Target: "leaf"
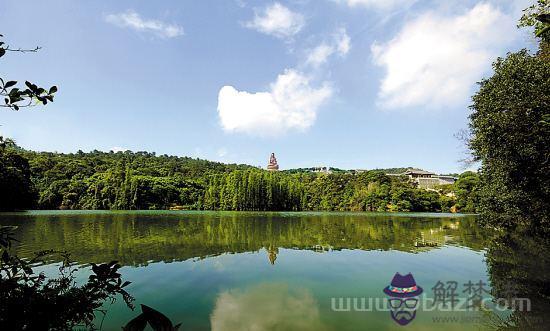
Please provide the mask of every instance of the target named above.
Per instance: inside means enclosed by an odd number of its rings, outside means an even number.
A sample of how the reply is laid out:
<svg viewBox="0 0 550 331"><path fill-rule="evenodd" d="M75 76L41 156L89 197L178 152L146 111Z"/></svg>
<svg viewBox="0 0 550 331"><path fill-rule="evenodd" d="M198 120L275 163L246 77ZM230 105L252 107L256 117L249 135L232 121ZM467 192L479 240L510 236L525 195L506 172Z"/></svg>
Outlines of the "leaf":
<svg viewBox="0 0 550 331"><path fill-rule="evenodd" d="M142 311L146 315L147 319L153 330L158 331L173 331L173 326L171 321L163 314L145 305L141 304Z"/></svg>
<svg viewBox="0 0 550 331"><path fill-rule="evenodd" d="M0 57L2 57L5 53L6 52L5 49L1 48L0 49Z"/></svg>
<svg viewBox="0 0 550 331"><path fill-rule="evenodd" d="M58 90L57 86L52 86L49 90L49 94L52 94L57 92Z"/></svg>
<svg viewBox="0 0 550 331"><path fill-rule="evenodd" d="M16 85L17 81L9 81L5 83L4 87L5 89L13 86Z"/></svg>
<svg viewBox="0 0 550 331"><path fill-rule="evenodd" d="M123 288L128 285L132 283L129 281L125 281L121 286L121 288Z"/></svg>
<svg viewBox="0 0 550 331"><path fill-rule="evenodd" d="M550 24L550 14L541 14L536 17L537 20L543 23Z"/></svg>
<svg viewBox="0 0 550 331"><path fill-rule="evenodd" d="M541 30L535 33L537 34L534 34L538 37L542 36L544 34L548 31L550 30L550 26L547 26L545 27Z"/></svg>
<svg viewBox="0 0 550 331"><path fill-rule="evenodd" d="M9 259L9 255L7 251L5 249L2 254L2 260L4 263L8 263Z"/></svg>
<svg viewBox="0 0 550 331"><path fill-rule="evenodd" d="M147 325L147 319L145 314L143 313L142 313L136 317L129 322L123 328L124 331L140 331L144 330Z"/></svg>

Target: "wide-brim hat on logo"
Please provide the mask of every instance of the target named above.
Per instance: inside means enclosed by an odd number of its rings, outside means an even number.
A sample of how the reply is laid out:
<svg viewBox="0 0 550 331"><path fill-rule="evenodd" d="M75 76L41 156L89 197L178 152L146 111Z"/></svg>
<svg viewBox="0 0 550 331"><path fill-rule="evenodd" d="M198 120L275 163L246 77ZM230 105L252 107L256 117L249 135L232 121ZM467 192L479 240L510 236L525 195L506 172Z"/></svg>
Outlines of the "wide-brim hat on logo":
<svg viewBox="0 0 550 331"><path fill-rule="evenodd" d="M393 278L390 285L383 289L383 292L388 295L394 297L404 298L409 297L414 297L419 295L424 291L421 287L417 285L411 272L403 276L402 274L396 273Z"/></svg>

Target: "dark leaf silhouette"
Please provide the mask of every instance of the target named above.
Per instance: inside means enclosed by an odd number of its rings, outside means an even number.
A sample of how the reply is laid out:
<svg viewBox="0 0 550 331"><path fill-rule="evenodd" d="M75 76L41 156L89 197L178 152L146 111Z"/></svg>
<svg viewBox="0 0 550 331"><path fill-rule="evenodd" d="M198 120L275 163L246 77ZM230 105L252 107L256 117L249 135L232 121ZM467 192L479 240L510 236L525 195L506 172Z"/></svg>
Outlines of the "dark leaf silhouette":
<svg viewBox="0 0 550 331"><path fill-rule="evenodd" d="M146 314L142 313L130 321L127 325L122 328L125 331L140 331L144 330L147 325L147 319Z"/></svg>
<svg viewBox="0 0 550 331"><path fill-rule="evenodd" d="M156 310L143 304L141 304L142 313L128 323L122 330L129 331L140 331L145 329L147 322L151 326L153 330L158 331L173 331L178 330L181 325L181 323L174 326L168 317Z"/></svg>
<svg viewBox="0 0 550 331"><path fill-rule="evenodd" d="M174 330L174 328L171 321L163 314L147 306L142 304L141 307L143 312L146 316L148 321L152 328L156 331L170 331Z"/></svg>
<svg viewBox="0 0 550 331"><path fill-rule="evenodd" d="M5 83L4 88L8 88L13 86L18 82L14 81L9 81Z"/></svg>

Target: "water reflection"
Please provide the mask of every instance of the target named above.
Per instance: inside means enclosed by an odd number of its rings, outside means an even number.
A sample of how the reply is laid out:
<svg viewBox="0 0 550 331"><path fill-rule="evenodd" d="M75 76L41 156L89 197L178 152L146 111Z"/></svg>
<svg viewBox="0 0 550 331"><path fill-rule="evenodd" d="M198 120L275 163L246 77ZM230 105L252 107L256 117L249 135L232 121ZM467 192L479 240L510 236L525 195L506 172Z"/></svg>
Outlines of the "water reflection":
<svg viewBox="0 0 550 331"><path fill-rule="evenodd" d="M231 213L227 214L183 214L171 213L159 215L146 213L122 214L98 214L20 215L0 218L0 225L17 225L16 234L23 244L17 248L19 256L27 256L32 252L47 249L65 250L71 252L73 259L81 264L103 262L117 259L121 264L137 266L157 261L171 262L222 254L265 250L268 262L275 265L279 248L303 249L321 252L331 250L351 249L372 250L396 250L408 252L417 252L429 250L448 244L465 246L475 250L483 250L485 234L476 226L474 218L462 217L422 217L352 214L306 214L290 217L279 214Z"/></svg>
<svg viewBox="0 0 550 331"><path fill-rule="evenodd" d="M550 254L548 250L550 246L550 239L538 238L530 233L518 230L512 233L498 235L493 239L488 247L486 257L492 288L492 295L499 298L503 298L507 306L515 310L506 318L500 318L493 315L489 316L489 326L494 329L501 330L509 330L513 329L524 330L547 330L550 326ZM518 298L526 298L530 300L530 309L525 309L525 303Z"/></svg>
<svg viewBox="0 0 550 331"><path fill-rule="evenodd" d="M361 329L367 324L373 329L386 329L396 326L387 313L335 313L330 310L330 297L357 296L377 297L383 295L381 291L395 272L412 272L426 290L424 295L431 296L430 288L439 280L461 282L484 280L491 290L492 297L506 299L511 308L516 308L514 298L529 298L532 311L517 310L498 315L490 311L482 314L482 329L548 329L550 305L550 265L549 242L528 233L496 234L479 228L474 217L400 214L306 213L302 214L216 213L142 213L38 213L0 214L0 225L17 225L16 236L22 243L16 247L18 255L25 257L36 251L47 249L71 251L73 260L80 264L97 263L118 259L124 266L124 276L133 282L129 289L141 303L148 304L165 313L172 319L198 330L233 330L255 325L257 330L338 329L344 324L351 329ZM118 329L136 315L115 304L105 322L107 329ZM440 313L421 311L410 326L422 329L438 329L442 326L431 319ZM446 324L446 330L479 329L477 322Z"/></svg>
<svg viewBox="0 0 550 331"><path fill-rule="evenodd" d="M235 289L222 292L216 300L215 306L211 316L211 329L217 331L248 330L325 330L320 318L318 305L311 292L306 289L292 290L285 284L264 283L250 287L244 290Z"/></svg>

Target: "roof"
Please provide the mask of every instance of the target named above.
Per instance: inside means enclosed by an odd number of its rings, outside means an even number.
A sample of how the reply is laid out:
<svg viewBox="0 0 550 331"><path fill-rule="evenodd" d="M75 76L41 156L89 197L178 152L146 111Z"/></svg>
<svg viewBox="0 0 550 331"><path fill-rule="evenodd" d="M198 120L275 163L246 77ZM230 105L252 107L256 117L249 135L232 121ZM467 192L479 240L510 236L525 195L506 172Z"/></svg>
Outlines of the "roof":
<svg viewBox="0 0 550 331"><path fill-rule="evenodd" d="M435 175L435 173L434 173L420 169L409 169L403 174L407 175L411 174L426 175Z"/></svg>

